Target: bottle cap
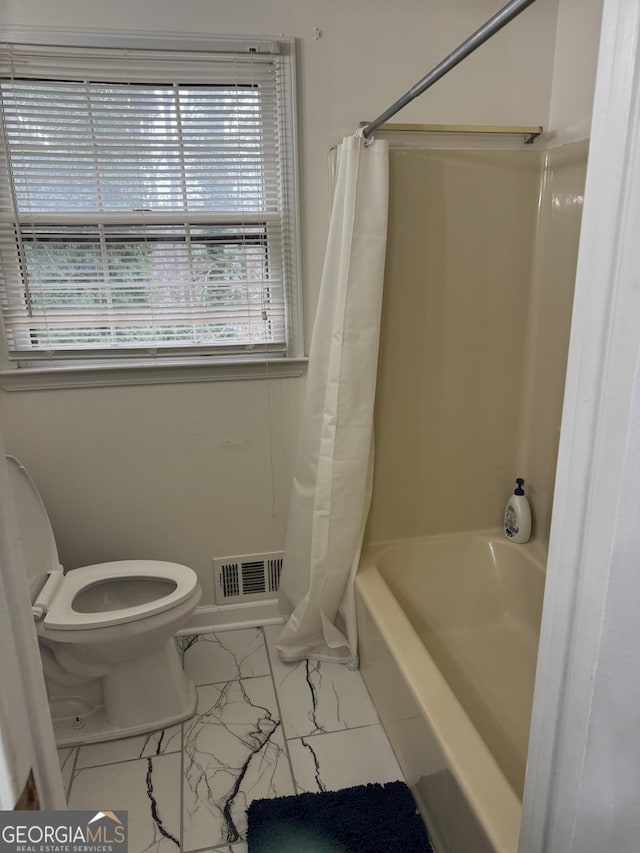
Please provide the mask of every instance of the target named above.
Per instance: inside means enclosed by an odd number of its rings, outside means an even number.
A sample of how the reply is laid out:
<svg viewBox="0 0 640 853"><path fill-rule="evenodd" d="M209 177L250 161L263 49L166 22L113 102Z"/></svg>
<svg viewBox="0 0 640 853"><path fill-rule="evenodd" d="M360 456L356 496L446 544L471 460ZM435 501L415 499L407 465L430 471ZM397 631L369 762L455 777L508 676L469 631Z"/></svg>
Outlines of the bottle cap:
<svg viewBox="0 0 640 853"><path fill-rule="evenodd" d="M520 496L524 495L524 490L523 488L525 480L521 478L517 478L516 481L517 487L514 491L514 494Z"/></svg>

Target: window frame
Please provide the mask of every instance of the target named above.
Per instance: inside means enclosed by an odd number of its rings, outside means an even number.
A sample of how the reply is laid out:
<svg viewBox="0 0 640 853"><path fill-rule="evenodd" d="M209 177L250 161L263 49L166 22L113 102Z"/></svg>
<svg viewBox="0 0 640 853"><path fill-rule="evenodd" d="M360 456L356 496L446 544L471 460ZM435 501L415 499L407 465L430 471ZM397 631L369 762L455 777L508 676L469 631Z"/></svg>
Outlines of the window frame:
<svg viewBox="0 0 640 853"><path fill-rule="evenodd" d="M300 218L298 164L296 69L296 39L285 37L224 36L187 34L172 36L156 32L141 33L113 30L82 30L68 31L27 27L0 27L0 42L48 47L106 48L187 52L249 52L279 54L285 65L283 92L286 121L290 123L290 185L286 189L292 203L294 221L288 223L292 242L291 284L286 291L287 350L283 354L261 352L258 344L254 353L214 354L199 354L195 348L182 354L153 356L146 352L125 356L119 355L47 360L46 356L19 362L10 361L2 321L0 317L0 388L16 390L124 385L298 376L304 372L307 360L304 355L301 285Z"/></svg>

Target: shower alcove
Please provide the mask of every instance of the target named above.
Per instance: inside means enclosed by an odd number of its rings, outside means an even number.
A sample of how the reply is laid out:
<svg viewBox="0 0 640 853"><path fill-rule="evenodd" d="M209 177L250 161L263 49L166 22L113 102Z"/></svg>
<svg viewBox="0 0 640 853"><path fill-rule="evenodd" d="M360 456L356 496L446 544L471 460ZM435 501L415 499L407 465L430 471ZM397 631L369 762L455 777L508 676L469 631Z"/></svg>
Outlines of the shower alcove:
<svg viewBox="0 0 640 853"><path fill-rule="evenodd" d="M515 853L517 845L538 632L542 600L587 155L586 141L547 149L544 138L533 146L471 138L434 142L416 137L409 143L391 144L389 230L375 416L376 460L373 495L357 587L361 670L440 852L472 849L477 853ZM502 512L516 475L525 477L534 515L533 539L521 552L501 550ZM514 630L526 649L499 686L484 676L500 656L488 650L487 666L470 658L469 636L488 636L497 624ZM511 717L501 737L499 712L509 705ZM425 686L425 671L433 667L432 691ZM446 719L460 719L462 728L447 730ZM425 579L438 577L438 593ZM430 693L439 707L429 709Z"/></svg>

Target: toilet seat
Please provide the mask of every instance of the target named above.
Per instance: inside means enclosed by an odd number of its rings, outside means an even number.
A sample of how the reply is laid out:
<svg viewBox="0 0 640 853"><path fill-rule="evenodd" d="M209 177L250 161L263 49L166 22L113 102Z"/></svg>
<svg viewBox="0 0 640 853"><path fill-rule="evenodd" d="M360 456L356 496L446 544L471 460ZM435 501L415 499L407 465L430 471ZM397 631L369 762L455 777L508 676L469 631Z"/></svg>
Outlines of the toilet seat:
<svg viewBox="0 0 640 853"><path fill-rule="evenodd" d="M123 560L87 566L63 573L46 507L25 467L15 457L7 456L10 492L16 517L14 527L22 555L56 739L59 746L72 746L144 734L181 723L195 714L197 691L185 671L174 637L189 621L202 595L195 571L185 566L156 560Z"/></svg>
<svg viewBox="0 0 640 853"><path fill-rule="evenodd" d="M40 626L53 631L68 631L106 627L131 622L158 614L180 605L193 597L199 598L200 590L195 572L186 566L168 562L149 560L125 560L92 565L72 570L62 575L55 540L46 508L33 481L20 461L11 455L6 455L18 525L18 532L25 563L33 605L44 591L49 576L55 577L55 582L34 614ZM136 580L149 581L149 600L129 606L101 610L94 604L85 612L74 608L74 599L94 585L113 584L112 593L117 593L116 583L119 579L123 585ZM171 584L172 588L165 594L156 595L152 581Z"/></svg>
<svg viewBox="0 0 640 853"><path fill-rule="evenodd" d="M197 576L193 570L185 566L168 562L145 560L123 560L84 567L72 570L65 574L43 620L45 628L55 630L76 630L106 627L121 624L157 614L179 605L195 593L198 588ZM125 582L135 579L164 581L175 584L175 588L167 594L141 604L123 608L96 612L80 612L73 607L74 599L91 586L121 580Z"/></svg>

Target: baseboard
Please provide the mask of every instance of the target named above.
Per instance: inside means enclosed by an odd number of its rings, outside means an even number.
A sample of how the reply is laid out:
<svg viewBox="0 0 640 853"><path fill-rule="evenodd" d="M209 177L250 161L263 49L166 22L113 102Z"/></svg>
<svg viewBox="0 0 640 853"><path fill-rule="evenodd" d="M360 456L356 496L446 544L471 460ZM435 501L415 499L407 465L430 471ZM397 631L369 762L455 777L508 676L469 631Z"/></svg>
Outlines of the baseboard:
<svg viewBox="0 0 640 853"><path fill-rule="evenodd" d="M280 612L278 599L267 600L223 605L205 605L197 608L186 626L177 635L185 635L233 629L256 627L272 624L281 624L285 621Z"/></svg>

